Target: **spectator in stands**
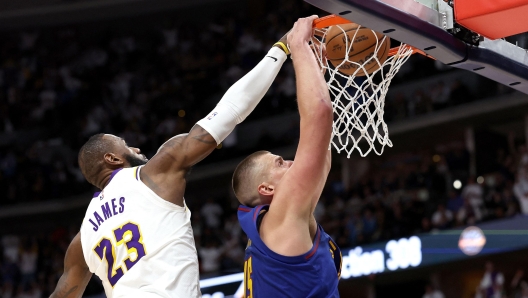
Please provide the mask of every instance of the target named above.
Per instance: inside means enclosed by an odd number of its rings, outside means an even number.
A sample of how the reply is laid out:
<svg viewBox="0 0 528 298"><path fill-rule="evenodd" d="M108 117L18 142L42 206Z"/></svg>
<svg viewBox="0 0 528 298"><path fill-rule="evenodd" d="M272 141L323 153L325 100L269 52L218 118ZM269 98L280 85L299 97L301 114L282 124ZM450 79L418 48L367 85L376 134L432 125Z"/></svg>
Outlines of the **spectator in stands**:
<svg viewBox="0 0 528 298"><path fill-rule="evenodd" d="M447 209L449 209L453 214L457 214L460 208L464 205L464 201L461 194L459 194L454 190L450 190L448 195L449 197L447 204Z"/></svg>
<svg viewBox="0 0 528 298"><path fill-rule="evenodd" d="M445 297L443 293L439 290L434 288L432 285L433 284L428 283L425 287L425 293L422 298L443 298Z"/></svg>
<svg viewBox="0 0 528 298"><path fill-rule="evenodd" d="M479 209L472 205L468 199L466 199L465 198L463 207L459 209L457 213L456 214L456 222L457 226L472 225L473 225L479 221L482 217L482 215Z"/></svg>
<svg viewBox="0 0 528 298"><path fill-rule="evenodd" d="M205 275L211 275L219 273L221 262L221 257L224 251L219 245L217 240L210 237L205 239L205 244L199 251L200 262L200 266L201 272Z"/></svg>
<svg viewBox="0 0 528 298"><path fill-rule="evenodd" d="M487 212L486 218L487 220L503 218L503 217L507 216L508 208L507 202L504 199L500 192L492 191L488 194L485 205Z"/></svg>
<svg viewBox="0 0 528 298"><path fill-rule="evenodd" d="M354 190L350 196L346 203L344 207L344 211L348 214L352 215L360 212L363 205L364 204L360 196Z"/></svg>
<svg viewBox="0 0 528 298"><path fill-rule="evenodd" d="M38 249L37 244L33 239L25 239L22 244L20 254L20 259L21 287L25 289L29 287L34 281L36 281Z"/></svg>
<svg viewBox="0 0 528 298"><path fill-rule="evenodd" d="M212 198L208 198L206 202L202 207L200 210L200 213L207 226L211 228L219 228L221 223L221 217L223 213L223 210L219 204L215 202Z"/></svg>
<svg viewBox="0 0 528 298"><path fill-rule="evenodd" d="M373 212L370 208L366 208L363 212L362 222L363 230L363 237L364 237L366 241L370 242L376 240L378 235L377 236L376 232L378 228L378 223L376 218L373 213Z"/></svg>
<svg viewBox="0 0 528 298"><path fill-rule="evenodd" d="M406 101L407 101L405 96L403 93L399 92L387 102L386 112L388 113L389 120L395 121L399 120L403 120L406 116Z"/></svg>
<svg viewBox="0 0 528 298"><path fill-rule="evenodd" d="M453 219L453 215L451 211L445 208L444 204L439 204L436 211L433 214L432 219L432 223L435 228L441 229L445 229L449 228L451 224Z"/></svg>
<svg viewBox="0 0 528 298"><path fill-rule="evenodd" d="M510 284L510 293L509 298L528 298L528 281L526 280L525 273L523 269L518 269L515 274Z"/></svg>
<svg viewBox="0 0 528 298"><path fill-rule="evenodd" d="M489 260L485 265L485 272L483 277L477 289L477 292L475 298L502 298L504 282L504 275L499 271L494 268L494 264Z"/></svg>
<svg viewBox="0 0 528 298"><path fill-rule="evenodd" d="M231 234L223 234L225 235L224 239L225 241L221 251L224 252L223 257L221 260L221 266L224 271L236 269L237 271L243 269L244 251L241 244L240 245L239 237L236 237Z"/></svg>
<svg viewBox="0 0 528 298"><path fill-rule="evenodd" d="M520 164L516 176L516 180L514 185L513 190L521 208L521 212L526 215L528 214L528 158L523 157L520 162Z"/></svg>
<svg viewBox="0 0 528 298"><path fill-rule="evenodd" d="M2 283L2 286L0 290L0 297L5 298L13 298L15 297L15 293L13 287L13 283L9 281L6 281Z"/></svg>
<svg viewBox="0 0 528 298"><path fill-rule="evenodd" d="M314 211L314 218L315 218L317 222L322 222L325 214L326 212L326 207L325 207L323 202L320 200L318 202ZM238 225L238 220L237 223Z"/></svg>
<svg viewBox="0 0 528 298"><path fill-rule="evenodd" d="M431 113L433 109L431 97L421 88L419 88L414 92L413 96L415 101L417 102L416 107L416 111L418 115L423 114Z"/></svg>
<svg viewBox="0 0 528 298"><path fill-rule="evenodd" d="M202 243L201 238L203 229L205 228L204 225L201 214L195 209L193 209L191 213L192 214L191 219L191 226L192 226L195 243L197 246L198 249Z"/></svg>
<svg viewBox="0 0 528 298"><path fill-rule="evenodd" d="M238 222L238 219L236 213L231 213L224 223L224 233L229 234L231 238L235 239L239 239L239 238L241 234L241 228Z"/></svg>
<svg viewBox="0 0 528 298"><path fill-rule="evenodd" d="M431 94L430 94L433 107L434 110L439 110L448 107L449 103L451 88L442 81L440 81L440 82L431 88Z"/></svg>
<svg viewBox="0 0 528 298"><path fill-rule="evenodd" d="M392 205L392 216L389 220L388 226L392 227L391 228L391 235L395 238L399 238L408 235L410 231L410 227L409 220L404 214L403 207L401 203L398 201Z"/></svg>
<svg viewBox="0 0 528 298"><path fill-rule="evenodd" d="M19 238L16 236L8 235L4 235L1 240L2 240L2 248L3 253L1 266L0 271L0 281L4 283L10 283L12 287L10 289L14 289L17 281L20 269L17 262L19 258Z"/></svg>
<svg viewBox="0 0 528 298"><path fill-rule="evenodd" d="M19 292L16 298L41 298L42 296L41 290L39 286L36 282L32 282L31 284L26 287L21 286L18 292Z"/></svg>
<svg viewBox="0 0 528 298"><path fill-rule="evenodd" d="M327 215L332 219L339 219L343 211L344 205L344 200L339 195L335 195L332 199L332 204L329 205L326 209Z"/></svg>
<svg viewBox="0 0 528 298"><path fill-rule="evenodd" d="M349 215L345 217L344 222L344 235L346 238L347 245L352 246L354 246L358 244L359 233L361 233L362 226L361 219L361 218L358 212L353 215Z"/></svg>
<svg viewBox="0 0 528 298"><path fill-rule="evenodd" d="M511 189L505 188L501 194L502 199L503 199L506 204L507 207L506 212L506 216L509 217L513 216L517 214L522 214L519 204L517 199L513 193L513 189Z"/></svg>
<svg viewBox="0 0 528 298"><path fill-rule="evenodd" d="M462 190L462 196L464 200L468 200L475 210L480 210L482 207L484 202L483 199L483 189L481 185L477 183L474 176L470 176L467 180L467 183Z"/></svg>
<svg viewBox="0 0 528 298"><path fill-rule="evenodd" d="M422 220L422 225L420 231L422 233L427 233L432 231L432 225L431 220L427 217L423 217Z"/></svg>

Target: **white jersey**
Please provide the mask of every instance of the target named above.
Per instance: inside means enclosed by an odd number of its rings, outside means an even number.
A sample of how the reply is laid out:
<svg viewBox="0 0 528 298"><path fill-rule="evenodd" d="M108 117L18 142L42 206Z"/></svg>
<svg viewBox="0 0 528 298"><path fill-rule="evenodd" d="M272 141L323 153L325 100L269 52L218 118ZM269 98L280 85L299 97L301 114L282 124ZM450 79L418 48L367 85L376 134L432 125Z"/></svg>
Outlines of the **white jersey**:
<svg viewBox="0 0 528 298"><path fill-rule="evenodd" d="M190 220L191 213L188 208L175 205L159 197L138 178L141 167L133 167L114 171L107 186L99 193L95 194L87 210L81 229L81 240L84 257L91 272L96 274L102 281L107 297L200 297L198 260Z"/></svg>

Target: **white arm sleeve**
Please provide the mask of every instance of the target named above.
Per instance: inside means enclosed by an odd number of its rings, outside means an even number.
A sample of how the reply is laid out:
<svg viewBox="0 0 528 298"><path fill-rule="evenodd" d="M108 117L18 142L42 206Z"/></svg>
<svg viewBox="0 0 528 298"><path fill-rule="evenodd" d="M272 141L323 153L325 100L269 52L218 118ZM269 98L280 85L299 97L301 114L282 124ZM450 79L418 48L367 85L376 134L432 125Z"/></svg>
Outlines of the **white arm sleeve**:
<svg viewBox="0 0 528 298"><path fill-rule="evenodd" d="M248 73L228 89L228 90L214 109L204 118L196 123L206 130L216 141L218 145L231 133L235 126L243 121L254 109L268 90L278 73L287 57L283 50L273 46L263 60Z"/></svg>

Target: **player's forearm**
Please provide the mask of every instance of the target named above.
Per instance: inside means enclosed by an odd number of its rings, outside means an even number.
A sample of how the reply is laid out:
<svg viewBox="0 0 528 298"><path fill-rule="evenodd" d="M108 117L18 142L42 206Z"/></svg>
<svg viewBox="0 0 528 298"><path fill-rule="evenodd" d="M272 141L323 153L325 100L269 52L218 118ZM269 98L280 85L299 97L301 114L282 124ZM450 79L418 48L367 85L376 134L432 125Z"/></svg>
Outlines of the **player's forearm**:
<svg viewBox="0 0 528 298"><path fill-rule="evenodd" d="M287 57L283 50L276 47L272 47L263 59L255 67L232 86L228 90L223 97L219 104L237 105L234 108L238 113L237 123L242 122L251 112L265 95L276 77ZM234 98L240 98L240 101L233 101Z"/></svg>
<svg viewBox="0 0 528 298"><path fill-rule="evenodd" d="M319 121L331 122L332 110L330 98L327 86L318 64L307 42L291 45L292 57L295 70L299 111L301 117L301 121L306 120L310 121L317 120L319 125L325 125Z"/></svg>
<svg viewBox="0 0 528 298"><path fill-rule="evenodd" d="M284 51L274 46L267 54L259 64L232 86L228 90L213 111L206 117L197 123L212 135L218 144L222 142L234 128L238 124L242 122L254 109L266 93L276 77L287 57Z"/></svg>
<svg viewBox="0 0 528 298"><path fill-rule="evenodd" d="M55 290L50 297L57 298L64 298L81 297L92 275L84 259L82 250L81 237L80 231L73 239L68 248L64 261L64 272L59 280Z"/></svg>
<svg viewBox="0 0 528 298"><path fill-rule="evenodd" d="M92 274L87 274L85 278L77 279L75 283L68 280L68 274L64 273L61 277L54 292L50 296L50 298L65 298L82 297L82 293L83 294L91 275Z"/></svg>

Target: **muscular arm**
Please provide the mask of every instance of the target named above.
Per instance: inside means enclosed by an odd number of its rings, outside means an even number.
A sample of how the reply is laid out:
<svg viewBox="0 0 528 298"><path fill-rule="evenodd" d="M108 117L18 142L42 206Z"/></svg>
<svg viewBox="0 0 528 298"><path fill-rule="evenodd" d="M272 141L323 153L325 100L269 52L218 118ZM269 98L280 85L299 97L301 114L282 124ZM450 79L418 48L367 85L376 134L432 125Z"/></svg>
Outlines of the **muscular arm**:
<svg viewBox="0 0 528 298"><path fill-rule="evenodd" d="M72 241L66 253L64 264L64 271L59 281L55 290L51 295L50 298L66 298L81 297L92 275L88 268L84 259L80 238L80 233L78 233Z"/></svg>
<svg viewBox="0 0 528 298"><path fill-rule="evenodd" d="M202 160L212 152L216 148L217 144L215 140L208 131L197 124L191 130L188 134L181 134L171 138L162 145L153 159L159 159L162 161L158 169L162 172L172 171L176 172L183 171L188 171L190 167Z"/></svg>
<svg viewBox="0 0 528 298"><path fill-rule="evenodd" d="M310 249L312 245L309 228L314 219L312 214L320 196L330 169L331 155L328 149L332 132L332 121L333 113L328 88L314 56L308 44L311 32L313 17L299 20L292 31L292 38L289 42L296 75L298 104L300 116L300 138L294 162L277 185L271 205L267 215L265 230L274 232L264 235L266 244L275 251L287 255L299 255Z"/></svg>
<svg viewBox="0 0 528 298"><path fill-rule="evenodd" d="M286 212L302 217L309 217L312 213L323 189L330 167L330 156L328 148L332 131L332 121L333 113L328 88L314 56L306 39L298 37L290 41L291 48L296 77L298 104L300 116L300 137L294 163L281 180L280 184L288 187L278 187L273 202L284 203ZM311 18L303 19L303 21L311 25Z"/></svg>
<svg viewBox="0 0 528 298"><path fill-rule="evenodd" d="M141 180L153 191L162 198L179 206L183 206L183 197L185 189L185 176L190 167L202 160L212 152L217 146L215 139L204 129L200 125L195 125L188 134L184 134L178 135L168 140L161 146L156 154L143 168L141 172Z"/></svg>
<svg viewBox="0 0 528 298"><path fill-rule="evenodd" d="M279 71L286 58L286 53L274 46L258 65L233 85L229 89L212 112L205 118L199 121L188 134L177 135L161 146L158 152L143 168L141 172L141 180L158 195L162 198L183 207L183 196L185 188L185 175L190 168L211 153L218 144L240 123L250 114L266 93Z"/></svg>

